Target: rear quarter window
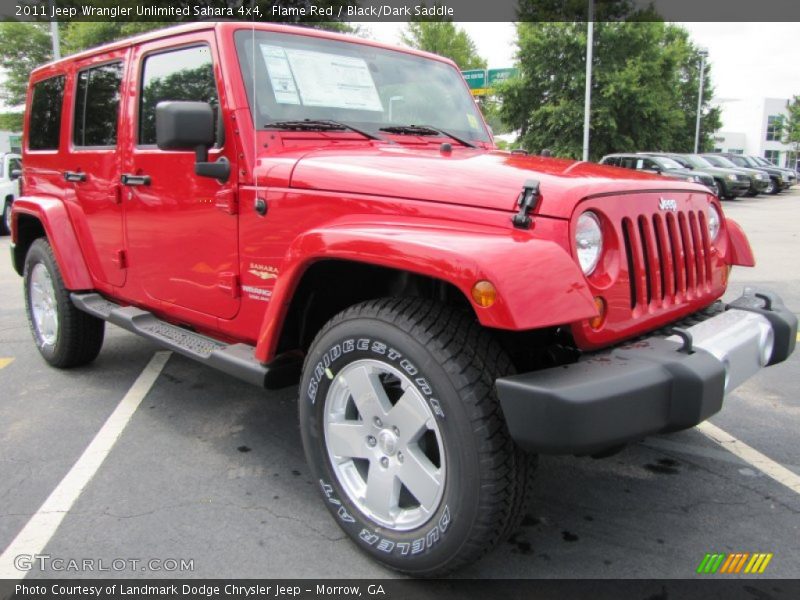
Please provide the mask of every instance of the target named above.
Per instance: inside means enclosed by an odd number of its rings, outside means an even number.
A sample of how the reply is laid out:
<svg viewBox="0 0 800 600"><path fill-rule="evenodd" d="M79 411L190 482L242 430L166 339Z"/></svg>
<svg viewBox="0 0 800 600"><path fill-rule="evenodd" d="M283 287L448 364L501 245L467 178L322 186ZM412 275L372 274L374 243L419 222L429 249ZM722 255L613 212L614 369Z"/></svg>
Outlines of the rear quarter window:
<svg viewBox="0 0 800 600"><path fill-rule="evenodd" d="M34 84L31 102L28 141L28 149L33 150L57 150L59 146L63 98L65 83L65 76L61 75L44 80Z"/></svg>

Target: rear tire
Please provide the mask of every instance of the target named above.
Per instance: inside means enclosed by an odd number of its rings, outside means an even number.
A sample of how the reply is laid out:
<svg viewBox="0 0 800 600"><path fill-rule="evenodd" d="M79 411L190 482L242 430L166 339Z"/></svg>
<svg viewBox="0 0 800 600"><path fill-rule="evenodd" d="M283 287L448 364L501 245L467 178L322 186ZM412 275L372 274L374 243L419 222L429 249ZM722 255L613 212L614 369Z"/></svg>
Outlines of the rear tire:
<svg viewBox="0 0 800 600"><path fill-rule="evenodd" d="M515 531L524 515L528 490L537 459L520 451L509 436L493 384L497 377L514 372L508 356L469 312L422 299L396 298L366 302L347 309L328 322L314 340L307 356L300 388L299 415L304 448L311 471L335 520L361 550L388 567L419 576L440 576L476 560Z"/></svg>
<svg viewBox="0 0 800 600"><path fill-rule="evenodd" d="M53 367L68 368L88 364L96 358L103 344L105 322L77 309L70 300L70 292L66 289L51 247L46 238L38 238L31 246L26 256L23 276L24 280L26 311L31 332L42 357Z"/></svg>

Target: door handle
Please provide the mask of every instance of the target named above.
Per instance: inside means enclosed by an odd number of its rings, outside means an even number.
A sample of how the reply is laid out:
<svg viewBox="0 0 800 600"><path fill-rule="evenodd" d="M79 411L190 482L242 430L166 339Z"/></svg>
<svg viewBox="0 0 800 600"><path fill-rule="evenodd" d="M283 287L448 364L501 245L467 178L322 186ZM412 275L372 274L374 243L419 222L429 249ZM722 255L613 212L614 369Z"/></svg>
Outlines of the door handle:
<svg viewBox="0 0 800 600"><path fill-rule="evenodd" d="M62 174L66 182L86 182L86 173L82 172L75 172L67 171Z"/></svg>
<svg viewBox="0 0 800 600"><path fill-rule="evenodd" d="M141 175L121 174L121 183L124 185L133 186L150 185L151 181L150 176L146 175Z"/></svg>

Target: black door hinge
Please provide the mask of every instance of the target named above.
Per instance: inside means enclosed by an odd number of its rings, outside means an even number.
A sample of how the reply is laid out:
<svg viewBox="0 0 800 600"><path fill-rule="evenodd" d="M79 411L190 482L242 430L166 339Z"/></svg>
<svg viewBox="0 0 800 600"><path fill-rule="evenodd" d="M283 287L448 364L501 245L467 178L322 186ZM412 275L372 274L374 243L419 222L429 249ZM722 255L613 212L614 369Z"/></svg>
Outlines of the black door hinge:
<svg viewBox="0 0 800 600"><path fill-rule="evenodd" d="M525 182L518 198L517 205L519 209L518 213L513 216L512 222L515 227L523 229L529 229L531 225L532 221L530 214L535 208L540 198L539 187L539 181L531 179Z"/></svg>

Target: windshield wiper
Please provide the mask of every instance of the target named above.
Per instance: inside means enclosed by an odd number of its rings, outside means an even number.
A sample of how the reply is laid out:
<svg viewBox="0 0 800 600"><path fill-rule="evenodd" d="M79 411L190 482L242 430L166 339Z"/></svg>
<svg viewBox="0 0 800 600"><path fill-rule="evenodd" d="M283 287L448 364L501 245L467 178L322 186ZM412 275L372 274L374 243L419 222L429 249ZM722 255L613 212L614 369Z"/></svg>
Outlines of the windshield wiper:
<svg viewBox="0 0 800 600"><path fill-rule="evenodd" d="M380 128L380 131L402 135L420 135L420 136L441 134L452 139L467 147L476 148L476 145L453 134L445 130L427 125L415 125L396 125Z"/></svg>
<svg viewBox="0 0 800 600"><path fill-rule="evenodd" d="M284 129L304 131L341 131L348 130L360 134L369 139L393 143L393 141L381 136L359 128L349 124L333 120L316 120L307 119L301 120L272 121L266 124L264 128L275 129Z"/></svg>

